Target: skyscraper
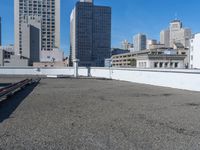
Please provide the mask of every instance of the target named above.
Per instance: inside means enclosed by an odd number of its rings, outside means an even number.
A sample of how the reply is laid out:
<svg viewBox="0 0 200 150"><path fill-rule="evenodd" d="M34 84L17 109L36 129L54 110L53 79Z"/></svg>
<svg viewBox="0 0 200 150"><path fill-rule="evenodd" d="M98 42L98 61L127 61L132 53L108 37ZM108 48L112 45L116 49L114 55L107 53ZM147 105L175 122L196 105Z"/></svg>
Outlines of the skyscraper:
<svg viewBox="0 0 200 150"><path fill-rule="evenodd" d="M160 44L162 44L166 47L170 47L170 30L168 29L166 30L162 30L160 33Z"/></svg>
<svg viewBox="0 0 200 150"><path fill-rule="evenodd" d="M134 51L138 51L145 50L146 49L146 45L147 41L146 35L142 34L137 34L134 38Z"/></svg>
<svg viewBox="0 0 200 150"><path fill-rule="evenodd" d="M75 58L79 59L80 61L79 65L82 66L103 66L104 64L104 59L110 57L111 45L111 9L110 7L100 6L96 6L94 5L92 0L79 0L81 1L77 2L75 7L72 11L70 19L70 54L71 60Z"/></svg>
<svg viewBox="0 0 200 150"><path fill-rule="evenodd" d="M1 35L2 37L1 28L1 16L0 18L0 47L2 44L2 40L1 37L2 39Z"/></svg>
<svg viewBox="0 0 200 150"><path fill-rule="evenodd" d="M160 36L160 40L161 44L163 44L167 47L173 47L175 43L176 44L182 44L185 48L189 48L190 43L190 39L192 36L192 31L190 29L184 28L183 27L182 22L179 20L174 20L170 23L170 27L168 29L164 30L161 31Z"/></svg>
<svg viewBox="0 0 200 150"><path fill-rule="evenodd" d="M174 43L179 43L183 44L184 47L189 48L190 39L192 35L191 31L192 30L183 28L182 23L180 20L175 20L171 22L170 25L170 46L173 47Z"/></svg>
<svg viewBox="0 0 200 150"><path fill-rule="evenodd" d="M41 41L41 18L39 17L31 18L33 17L28 17L23 21L21 26L22 28L22 42L23 40L22 49L23 49L22 54L25 58L29 59L29 65L32 65L34 61L35 62L39 62L40 61L40 57Z"/></svg>
<svg viewBox="0 0 200 150"><path fill-rule="evenodd" d="M41 51L53 51L54 48L59 48L60 46L60 0L14 0L14 9L15 35L15 54L18 55L23 55L23 51L26 51L23 48L24 41L22 39L22 24L27 17L35 18L40 17L41 19Z"/></svg>

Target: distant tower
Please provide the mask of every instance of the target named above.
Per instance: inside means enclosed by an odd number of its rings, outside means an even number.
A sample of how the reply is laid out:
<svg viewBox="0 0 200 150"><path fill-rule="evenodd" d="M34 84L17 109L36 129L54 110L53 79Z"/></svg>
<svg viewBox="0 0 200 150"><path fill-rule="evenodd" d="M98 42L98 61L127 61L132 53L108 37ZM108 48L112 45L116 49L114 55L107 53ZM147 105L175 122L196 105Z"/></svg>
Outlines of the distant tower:
<svg viewBox="0 0 200 150"><path fill-rule="evenodd" d="M160 44L162 44L166 47L170 47L170 30L168 29L166 30L162 30L160 33Z"/></svg>
<svg viewBox="0 0 200 150"><path fill-rule="evenodd" d="M146 49L146 45L147 41L146 35L142 34L137 34L134 38L134 51L138 51L145 50Z"/></svg>
<svg viewBox="0 0 200 150"><path fill-rule="evenodd" d="M80 0L80 2L88 2L93 3L93 0Z"/></svg>
<svg viewBox="0 0 200 150"><path fill-rule="evenodd" d="M192 32L191 29L183 28L183 25L181 21L176 19L171 22L170 21L170 25L168 29L164 30L163 29L160 33L160 43L165 45L167 47L174 47L174 44L180 44L184 46L185 48L189 48L190 44L190 40L192 36Z"/></svg>
<svg viewBox="0 0 200 150"><path fill-rule="evenodd" d="M189 48L189 43L190 43L189 41L192 35L192 33L190 29L187 29L183 28L182 22L179 20L173 20L170 24L170 47L174 47L172 46L176 43L181 43L184 47Z"/></svg>

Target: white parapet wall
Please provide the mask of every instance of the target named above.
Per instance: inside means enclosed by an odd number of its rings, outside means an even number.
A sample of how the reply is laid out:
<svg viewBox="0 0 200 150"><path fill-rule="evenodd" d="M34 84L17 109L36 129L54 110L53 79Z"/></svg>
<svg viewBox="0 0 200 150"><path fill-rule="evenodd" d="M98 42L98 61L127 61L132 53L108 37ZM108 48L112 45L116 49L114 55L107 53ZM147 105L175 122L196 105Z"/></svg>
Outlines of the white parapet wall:
<svg viewBox="0 0 200 150"><path fill-rule="evenodd" d="M137 83L153 85L158 86L174 88L186 90L196 91L200 91L200 70L193 70L173 69L174 70L168 69L132 69L126 68L122 69L114 68L91 68L91 76L94 77L100 77L117 80L132 82Z"/></svg>
<svg viewBox="0 0 200 150"><path fill-rule="evenodd" d="M26 67L0 67L0 75L39 75L43 76L52 75L65 75L72 76L74 73L74 69L70 67L66 68L42 68Z"/></svg>
<svg viewBox="0 0 200 150"><path fill-rule="evenodd" d="M200 91L200 70L195 70L173 69L146 69L116 68L103 68L91 67L93 68L80 67L78 71L79 75L82 76L89 77L87 76L94 77L104 78L111 79L125 81L152 85L166 87L181 89L186 90L196 91ZM52 75L56 75L73 76L74 73L74 69L69 67L65 68L44 68L22 67L17 68L11 67L1 67L0 70L0 75L45 75L43 76Z"/></svg>

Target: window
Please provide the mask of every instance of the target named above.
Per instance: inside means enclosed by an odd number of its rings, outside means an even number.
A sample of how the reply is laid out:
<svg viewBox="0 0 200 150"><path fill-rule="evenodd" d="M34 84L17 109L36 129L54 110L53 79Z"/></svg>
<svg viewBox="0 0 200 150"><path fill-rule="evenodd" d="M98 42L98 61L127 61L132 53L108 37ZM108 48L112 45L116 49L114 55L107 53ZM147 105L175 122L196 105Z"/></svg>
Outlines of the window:
<svg viewBox="0 0 200 150"><path fill-rule="evenodd" d="M178 68L178 63L176 61L175 65L175 68Z"/></svg>
<svg viewBox="0 0 200 150"><path fill-rule="evenodd" d="M171 61L170 65L171 69L173 67L173 63Z"/></svg>
<svg viewBox="0 0 200 150"><path fill-rule="evenodd" d="M161 68L163 67L163 63L161 62L159 65L160 69Z"/></svg>
<svg viewBox="0 0 200 150"><path fill-rule="evenodd" d="M191 51L195 50L194 49L193 45L192 47L191 45Z"/></svg>
<svg viewBox="0 0 200 150"><path fill-rule="evenodd" d="M158 66L158 62L155 62L154 64L154 68L157 68Z"/></svg>
<svg viewBox="0 0 200 150"><path fill-rule="evenodd" d="M193 55L191 55L191 60L193 60Z"/></svg>
<svg viewBox="0 0 200 150"><path fill-rule="evenodd" d="M165 68L167 68L168 67L168 63L165 63Z"/></svg>

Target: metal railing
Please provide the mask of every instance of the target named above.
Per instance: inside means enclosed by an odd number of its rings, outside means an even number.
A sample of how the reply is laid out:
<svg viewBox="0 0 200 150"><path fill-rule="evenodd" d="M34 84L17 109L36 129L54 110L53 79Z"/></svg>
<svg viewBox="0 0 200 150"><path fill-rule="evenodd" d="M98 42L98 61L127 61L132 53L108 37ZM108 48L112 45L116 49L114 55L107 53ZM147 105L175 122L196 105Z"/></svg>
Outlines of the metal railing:
<svg viewBox="0 0 200 150"><path fill-rule="evenodd" d="M32 79L26 79L16 83L12 84L1 89L0 90L0 101L4 100L6 98L11 95L12 95L16 92L22 89L26 86L34 83L38 83L40 80L40 78L34 80Z"/></svg>

